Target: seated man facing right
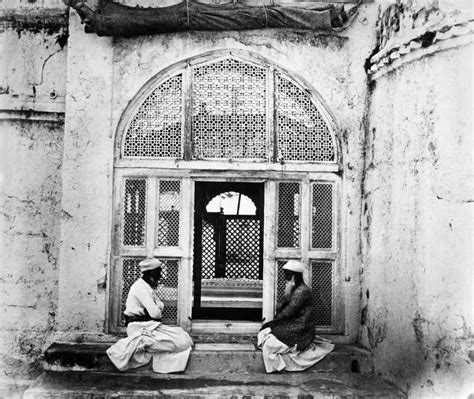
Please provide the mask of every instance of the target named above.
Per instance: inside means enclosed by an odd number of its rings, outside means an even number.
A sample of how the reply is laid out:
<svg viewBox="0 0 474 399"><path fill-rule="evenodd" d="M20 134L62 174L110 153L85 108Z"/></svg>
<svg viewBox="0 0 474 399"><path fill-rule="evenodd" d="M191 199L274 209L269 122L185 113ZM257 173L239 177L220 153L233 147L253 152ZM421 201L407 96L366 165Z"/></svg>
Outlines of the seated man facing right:
<svg viewBox="0 0 474 399"><path fill-rule="evenodd" d="M185 370L193 342L189 334L180 327L164 325L161 321L164 304L157 295L156 289L161 278L161 272L164 264L156 258L147 258L139 263L142 275L131 287L127 297L125 313L125 321L127 328L127 337L120 340L107 350L107 354L116 367L121 371L145 365L153 358L153 371L161 373L181 372Z"/></svg>
<svg viewBox="0 0 474 399"><path fill-rule="evenodd" d="M258 334L258 345L262 348L265 367L267 373L284 370L293 371L300 371L310 367L322 359L335 348L330 341L315 336L315 325L316 317L311 290L303 281L303 275L306 266L301 262L294 260L290 260L283 267L286 283L283 299L278 303L274 320L264 324Z"/></svg>

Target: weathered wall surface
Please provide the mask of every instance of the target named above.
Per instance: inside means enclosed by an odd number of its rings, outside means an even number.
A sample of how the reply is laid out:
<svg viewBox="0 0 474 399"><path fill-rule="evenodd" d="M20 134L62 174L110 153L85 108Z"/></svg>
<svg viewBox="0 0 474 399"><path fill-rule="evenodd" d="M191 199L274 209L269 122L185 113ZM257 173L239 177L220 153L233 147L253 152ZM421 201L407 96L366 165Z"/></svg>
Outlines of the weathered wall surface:
<svg viewBox="0 0 474 399"><path fill-rule="evenodd" d="M472 34L465 30L463 35L447 36L440 35L434 34L430 41L384 61L374 63L371 99L368 118L362 233L364 263L361 341L374 351L377 371L395 381L413 397L466 397L473 392L472 379L474 368L472 351L474 323L472 309L472 231L474 194L472 160ZM417 36L407 29L389 31L386 43L398 43L398 49ZM397 7L404 8L399 20L406 19L427 5L402 1ZM438 17L445 10L434 7L433 11ZM453 15L446 14L442 26ZM420 38L427 32L418 31ZM463 15L456 11L457 18Z"/></svg>
<svg viewBox="0 0 474 399"><path fill-rule="evenodd" d="M364 133L363 120L366 98L366 76L363 66L373 47L373 33L377 10L373 5L363 6L352 27L340 34L334 35L288 30L236 32L200 32L168 34L128 39L109 39L85 34L75 12L71 13L68 49L68 87L66 116L65 155L63 170L63 201L62 240L60 262L59 314L58 325L62 339L103 333L106 320L106 291L100 284L109 268L112 209L114 140L119 120L127 105L146 82L163 69L184 59L215 50L237 50L250 52L266 58L307 81L321 96L339 124L344 161L344 197L342 203L345 237L357 237L360 220L360 187ZM344 240L345 259L343 277L347 312L346 319L348 340L355 340L359 317L359 242L355 239Z"/></svg>
<svg viewBox="0 0 474 399"><path fill-rule="evenodd" d="M56 22L46 31L40 18L33 21L25 18L20 22L11 16L18 11L1 9L0 46L2 53L0 60L0 274L0 359L1 377L31 372L54 328L57 311L58 289L58 262L60 233L61 171L63 148L65 73L65 25Z"/></svg>
<svg viewBox="0 0 474 399"><path fill-rule="evenodd" d="M59 301L58 330L62 331L103 333L105 329L106 301L106 288L104 283L109 260L111 227L113 148L113 136L110 125L112 85L112 39L106 39L84 33L78 17L75 12L70 16L67 69L66 123L65 127L64 148L62 213L59 283Z"/></svg>

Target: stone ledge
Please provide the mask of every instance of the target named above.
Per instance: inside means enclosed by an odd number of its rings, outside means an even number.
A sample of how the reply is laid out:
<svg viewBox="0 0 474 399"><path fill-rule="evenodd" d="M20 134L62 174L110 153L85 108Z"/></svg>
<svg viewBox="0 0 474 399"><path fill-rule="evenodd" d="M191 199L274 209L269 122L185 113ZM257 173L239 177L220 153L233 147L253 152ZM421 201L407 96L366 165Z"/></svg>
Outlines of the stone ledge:
<svg viewBox="0 0 474 399"><path fill-rule="evenodd" d="M254 397L277 398L287 397L296 398L302 397L333 398L403 398L407 396L391 384L378 376L352 373L321 373L316 375L304 372L300 373L252 374L231 374L195 375L174 374L146 376L129 375L124 378L124 373L72 372L45 372L24 394L24 399L63 398L129 398L133 397L148 398L170 398L174 397L185 398L249 398Z"/></svg>
<svg viewBox="0 0 474 399"><path fill-rule="evenodd" d="M11 29L19 33L26 31L37 33L44 31L50 34L66 32L67 36L68 24L68 9L64 8L52 8L46 9L36 8L32 9L24 8L17 8L13 9L0 9L0 33L4 32Z"/></svg>
<svg viewBox="0 0 474 399"><path fill-rule="evenodd" d="M229 344L213 344L214 348L206 347L197 348L192 351L185 374L202 373L205 369L207 373L231 373L248 372L265 374L263 366L262 352L253 345L253 349L228 350ZM111 372L116 370L108 358L106 352L111 343L89 343L79 344L53 343L44 353L45 362L44 367L49 370L90 370ZM306 371L311 372L334 371L364 373L373 373L373 357L371 352L359 347L347 345L337 345L334 351L329 354L323 360ZM150 363L146 366L125 372L125 374L153 374ZM218 345L224 346L219 350Z"/></svg>
<svg viewBox="0 0 474 399"><path fill-rule="evenodd" d="M63 112L51 112L39 111L31 109L27 110L4 110L0 109L0 121L4 120L17 121L47 122L60 123L60 124L64 123L65 117Z"/></svg>

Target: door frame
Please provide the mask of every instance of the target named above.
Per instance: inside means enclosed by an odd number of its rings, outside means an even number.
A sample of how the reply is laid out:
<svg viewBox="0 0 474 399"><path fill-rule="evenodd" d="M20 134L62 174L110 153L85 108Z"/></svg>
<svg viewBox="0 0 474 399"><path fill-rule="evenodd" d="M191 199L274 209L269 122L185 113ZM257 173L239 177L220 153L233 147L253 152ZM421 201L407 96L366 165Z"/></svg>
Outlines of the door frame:
<svg viewBox="0 0 474 399"><path fill-rule="evenodd" d="M254 334L260 329L261 323L255 322L237 322L221 323L193 322L192 315L193 246L195 187L195 181L263 183L264 187L263 252L263 296L262 317L263 321L272 320L274 313L277 271L276 262L282 259L301 259L307 263L309 259L307 238L309 233L302 231L300 249L284 248L276 248L276 232L277 194L279 182L302 182L302 198L309 198L310 192L309 183L313 181L333 181L336 188L335 202L336 210L335 230L337 246L334 250L336 254L334 259L335 265L336 290L334 299L335 311L335 328L333 333L342 333L344 328L344 303L342 293L342 267L344 259L341 210L342 200L342 177L335 173L283 170L279 171L242 168L238 170L187 169L173 168L133 168L125 167L115 167L114 202L114 222L112 229L111 269L109 274L108 307L108 332L125 332L118 324L121 284L120 242L121 204L122 181L126 177L152 177L181 180L181 210L179 248L155 248L151 251L147 250L147 256L179 259L178 280L177 324L185 329L194 333ZM311 218L311 211L308 201L302 201L301 218Z"/></svg>
<svg viewBox="0 0 474 399"><path fill-rule="evenodd" d="M232 191L240 193L250 198L256 204L256 212L255 216L240 215L241 218L259 220L260 224L258 239L258 269L259 279L263 280L263 244L264 222L264 204L265 202L264 191L265 184L245 181L234 181L220 182L195 180L194 184L195 188L194 221L194 243L193 280L194 286L193 297L193 319L204 320L208 320L225 319L225 317L218 317L219 308L202 308L200 302L201 302L202 256L203 241L202 228L200 220L206 212L206 206L211 200L222 193ZM223 220L240 218L236 215L212 214ZM224 249L224 257L226 252L226 237L225 235L220 249L217 242L216 255ZM253 320L257 321L261 321L262 315L257 316L256 311L254 315L258 319L252 318L249 314L247 321ZM238 309L232 310L228 310L235 314L239 313ZM246 320L237 318L229 317L229 320ZM245 312L242 307L239 312ZM206 311L210 312L206 317ZM216 233L220 234L221 230Z"/></svg>

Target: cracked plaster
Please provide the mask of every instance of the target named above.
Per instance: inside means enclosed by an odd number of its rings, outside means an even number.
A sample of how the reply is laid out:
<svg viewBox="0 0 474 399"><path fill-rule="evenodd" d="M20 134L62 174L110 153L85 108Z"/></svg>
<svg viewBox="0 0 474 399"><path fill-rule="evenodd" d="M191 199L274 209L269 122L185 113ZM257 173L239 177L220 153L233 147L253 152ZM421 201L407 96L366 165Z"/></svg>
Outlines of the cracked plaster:
<svg viewBox="0 0 474 399"><path fill-rule="evenodd" d="M366 134L366 162L363 187L362 252L364 263L361 286L370 290L370 298L363 297L364 310L360 341L374 351L376 370L399 384L413 397L467 397L474 389L470 382L474 368L467 354L473 343L472 285L472 230L474 190L472 168L472 91L462 89L472 86L472 47L462 46L419 59L378 77L373 81ZM402 2L407 9L417 2ZM373 338L380 335L383 331L383 340Z"/></svg>

